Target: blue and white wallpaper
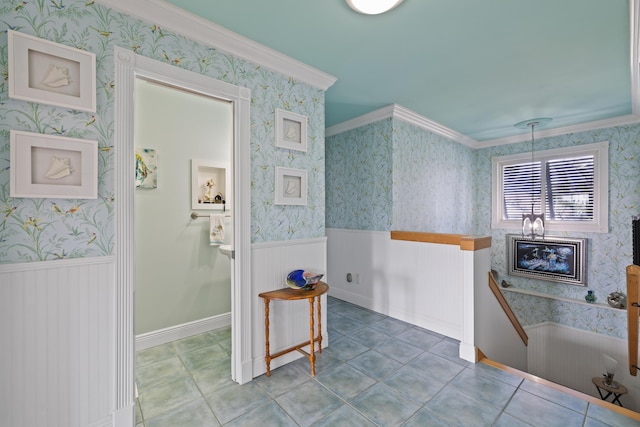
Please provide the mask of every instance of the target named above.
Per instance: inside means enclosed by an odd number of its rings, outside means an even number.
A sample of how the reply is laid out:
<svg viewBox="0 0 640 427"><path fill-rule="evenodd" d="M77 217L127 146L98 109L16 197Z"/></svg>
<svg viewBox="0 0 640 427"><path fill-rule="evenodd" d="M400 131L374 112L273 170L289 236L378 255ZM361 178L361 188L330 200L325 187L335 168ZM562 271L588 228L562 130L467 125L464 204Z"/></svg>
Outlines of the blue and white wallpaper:
<svg viewBox="0 0 640 427"><path fill-rule="evenodd" d="M547 321L626 339L626 311L581 304L588 290L593 290L598 302L606 305L606 296L617 289L626 293L626 266L632 263L631 216L640 214L640 125L623 126L536 140L536 151L605 141L609 141L609 233L570 233L567 237L584 237L588 239L587 272L588 287L575 286L506 275L506 235L517 230L491 229L491 157L530 151L530 142L474 150L397 119L388 119L327 138L327 227L363 230L403 230L492 236L492 268L516 288L561 297L569 302L510 292L505 293L522 323L532 325ZM380 200L384 201L384 205L375 204ZM393 177L390 187L389 176Z"/></svg>
<svg viewBox="0 0 640 427"><path fill-rule="evenodd" d="M0 67L3 77L0 83L0 263L10 263L108 255L112 253L114 243L113 206L116 202L114 194L114 150L118 149L113 137L114 125L114 77L112 53L115 45L131 49L139 54L234 84L247 87L252 91L251 108L251 190L252 242L324 237L324 92L308 85L175 34L150 22L143 22L100 5L91 0L69 0L62 2L39 0L29 1L7 0L0 7ZM97 113L93 114L43 104L26 102L8 98L8 58L7 29L14 30L95 53L97 58ZM99 196L97 200L32 199L9 197L9 133L11 129L94 140L99 142ZM309 116L308 129L309 141L307 154L274 148L274 121L276 107ZM275 166L293 167L308 170L308 206L273 206Z"/></svg>
<svg viewBox="0 0 640 427"><path fill-rule="evenodd" d="M628 125L536 140L536 151L608 141L609 145L609 233L563 233L568 237L588 238L587 267L587 287L575 286L506 275L506 234L518 231L491 230L491 157L530 151L529 142L485 148L477 151L477 180L473 181L478 212L477 234L492 236L492 268L499 272L500 277L518 288L583 301L588 290L593 290L596 297L596 302L606 304L607 294L617 290L626 293L626 266L632 263L631 217L640 214L640 125ZM585 330L626 339L626 312L594 306L504 292L524 325L532 325L546 320Z"/></svg>
<svg viewBox="0 0 640 427"><path fill-rule="evenodd" d="M472 149L401 120L390 118L327 138L327 191L326 226L332 228L384 231L397 230L445 233L473 234L473 172L475 168L475 154Z"/></svg>
<svg viewBox="0 0 640 427"><path fill-rule="evenodd" d="M339 228L361 230L384 231L390 230L393 218L393 172L392 119L387 119L334 136L327 138L326 147L326 173L327 177L326 202L326 227Z"/></svg>

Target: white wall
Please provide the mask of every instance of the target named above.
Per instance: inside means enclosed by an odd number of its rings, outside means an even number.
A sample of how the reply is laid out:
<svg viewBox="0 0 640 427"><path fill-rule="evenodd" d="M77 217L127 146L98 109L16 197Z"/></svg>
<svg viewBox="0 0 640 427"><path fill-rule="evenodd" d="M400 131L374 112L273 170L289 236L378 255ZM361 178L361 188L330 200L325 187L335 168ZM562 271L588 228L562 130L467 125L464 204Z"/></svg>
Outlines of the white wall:
<svg viewBox="0 0 640 427"><path fill-rule="evenodd" d="M285 280L288 273L298 268L324 274L327 270L326 256L327 238L318 238L276 242L256 243L252 245L252 292L255 297L252 301L252 321L253 339L252 343L253 361L253 376L257 377L266 372L265 353L265 309L264 300L258 297L259 293L286 287ZM309 302L305 299L293 301L271 301L270 306L270 353L272 354L309 340ZM326 347L329 342L326 324L326 295L321 298L321 323L323 339L322 346ZM303 356L296 351L271 361L271 370ZM328 294L333 294L333 284L326 277L322 279L327 282L330 288Z"/></svg>
<svg viewBox="0 0 640 427"><path fill-rule="evenodd" d="M597 376L602 376L605 371L602 355L607 354L619 362L614 376L615 380L625 385L629 391L628 395L623 396L619 399L625 407L636 411L640 411L640 377L629 375L628 365L627 342L625 340L549 322L541 324L525 328L529 337L528 356L528 372L532 374L571 388L589 395L599 398L597 391L591 380Z"/></svg>
<svg viewBox="0 0 640 427"><path fill-rule="evenodd" d="M332 296L436 332L461 341L461 357L473 359L474 336L473 301L473 284L478 271L485 272L489 271L489 254L486 248L479 259L473 251L462 251L458 245L453 245L391 240L389 232L336 229L326 229L328 240L327 259ZM348 272L359 275L359 283L347 282L346 277Z"/></svg>
<svg viewBox="0 0 640 427"><path fill-rule="evenodd" d="M114 402L114 312L115 292L114 257L105 257L0 265L0 336L2 343L0 354L0 426L56 426L65 427L110 426Z"/></svg>
<svg viewBox="0 0 640 427"><path fill-rule="evenodd" d="M191 159L221 162L231 168L231 154L233 115L231 103L135 79L135 147L156 149L158 160L158 187L154 189L137 189L135 194L136 276L135 324L136 334L147 333L231 312L231 271L229 259L209 244L208 218L191 219ZM230 217L225 220L225 241L230 242L233 230ZM202 210L198 213L207 215L215 212Z"/></svg>

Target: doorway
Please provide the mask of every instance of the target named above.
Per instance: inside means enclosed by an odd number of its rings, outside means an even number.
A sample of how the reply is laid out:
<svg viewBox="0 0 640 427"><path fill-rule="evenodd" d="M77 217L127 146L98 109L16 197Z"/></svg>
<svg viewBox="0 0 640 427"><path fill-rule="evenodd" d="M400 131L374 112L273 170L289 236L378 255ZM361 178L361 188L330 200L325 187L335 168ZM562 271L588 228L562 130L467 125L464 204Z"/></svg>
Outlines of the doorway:
<svg viewBox="0 0 640 427"><path fill-rule="evenodd" d="M251 306L250 283L251 272L250 243L250 89L227 83L138 55L129 50L117 47L114 51L115 69L115 133L115 221L116 289L114 338L116 351L115 358L115 408L123 418L128 420L133 413L134 401L134 359L135 345L134 322L135 268L135 226L134 215L135 189L134 125L135 121L134 104L135 80L139 78L155 81L191 92L230 102L233 110L233 142L232 146L233 178L233 226L234 261L232 265L231 313L232 345L231 378L241 384L252 380L251 321Z"/></svg>

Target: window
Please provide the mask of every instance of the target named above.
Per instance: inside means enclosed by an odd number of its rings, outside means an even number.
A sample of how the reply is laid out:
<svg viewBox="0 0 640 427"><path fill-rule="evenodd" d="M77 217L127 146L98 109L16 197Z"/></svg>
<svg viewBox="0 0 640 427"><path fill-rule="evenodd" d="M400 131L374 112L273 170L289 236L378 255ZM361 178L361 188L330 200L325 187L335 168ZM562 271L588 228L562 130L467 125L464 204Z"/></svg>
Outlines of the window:
<svg viewBox="0 0 640 427"><path fill-rule="evenodd" d="M534 152L533 163L530 151L515 155L492 158L492 204L492 228L521 228L522 214L534 212L539 213L544 209L545 217L545 230L552 231L608 232L608 142Z"/></svg>

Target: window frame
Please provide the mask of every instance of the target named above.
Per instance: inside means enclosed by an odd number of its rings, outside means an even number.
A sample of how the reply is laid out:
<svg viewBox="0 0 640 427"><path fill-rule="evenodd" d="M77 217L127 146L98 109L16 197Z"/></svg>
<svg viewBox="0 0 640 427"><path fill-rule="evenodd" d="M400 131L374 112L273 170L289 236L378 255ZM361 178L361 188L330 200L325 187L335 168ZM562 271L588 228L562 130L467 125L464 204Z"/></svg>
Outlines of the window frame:
<svg viewBox="0 0 640 427"><path fill-rule="evenodd" d="M533 158L534 162L551 160L569 156L573 157L594 155L594 219L590 221L577 221L545 220L545 229L547 233L564 231L575 232L585 232L608 233L608 141L596 143L539 151L535 151ZM521 229L521 220L506 220L502 218L503 207L503 171L505 166L520 163L531 163L531 151L517 154L497 157L492 157L492 229Z"/></svg>

